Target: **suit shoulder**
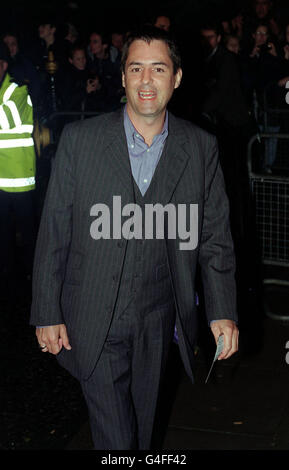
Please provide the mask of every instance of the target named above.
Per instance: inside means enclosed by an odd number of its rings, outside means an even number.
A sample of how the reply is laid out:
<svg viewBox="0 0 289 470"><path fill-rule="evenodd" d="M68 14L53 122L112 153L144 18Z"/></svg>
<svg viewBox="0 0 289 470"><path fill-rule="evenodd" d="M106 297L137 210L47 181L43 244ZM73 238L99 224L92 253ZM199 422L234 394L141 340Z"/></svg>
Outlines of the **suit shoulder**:
<svg viewBox="0 0 289 470"><path fill-rule="evenodd" d="M98 133L102 133L104 129L106 129L110 124L116 116L116 112L112 112L110 113L104 113L100 115L66 124L64 128L64 133L81 136L82 134L87 136L87 133L93 133L94 135Z"/></svg>
<svg viewBox="0 0 289 470"><path fill-rule="evenodd" d="M186 134L187 138L192 139L196 139L200 141L208 143L208 142L212 142L216 141L216 137L212 134L207 131L196 124L190 121L177 117L174 116L173 118L178 127L182 129L182 131Z"/></svg>

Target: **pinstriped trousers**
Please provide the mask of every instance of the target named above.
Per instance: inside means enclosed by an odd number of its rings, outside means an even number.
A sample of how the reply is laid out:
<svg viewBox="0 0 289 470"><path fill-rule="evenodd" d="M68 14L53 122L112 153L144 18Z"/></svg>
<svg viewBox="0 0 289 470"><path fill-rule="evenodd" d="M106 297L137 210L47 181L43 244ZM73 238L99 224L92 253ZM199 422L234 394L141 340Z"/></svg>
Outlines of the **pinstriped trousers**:
<svg viewBox="0 0 289 470"><path fill-rule="evenodd" d="M163 377L171 343L173 339L175 319L175 307L172 301L165 305L158 307L153 311L144 314L137 308L137 303L134 299L125 310L113 318L109 333L99 360L92 375L88 380L81 382L83 392L88 408L94 448L100 450L128 450L139 449L146 450L150 448L157 400L161 381Z"/></svg>

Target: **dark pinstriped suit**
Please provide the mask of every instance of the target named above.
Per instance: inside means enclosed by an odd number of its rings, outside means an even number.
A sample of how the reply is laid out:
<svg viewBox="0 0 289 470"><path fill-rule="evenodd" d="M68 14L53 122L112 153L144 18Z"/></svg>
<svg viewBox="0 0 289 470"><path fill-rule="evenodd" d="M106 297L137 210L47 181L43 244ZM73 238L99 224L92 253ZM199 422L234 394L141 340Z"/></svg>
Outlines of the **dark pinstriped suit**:
<svg viewBox="0 0 289 470"><path fill-rule="evenodd" d="M61 138L47 194L36 248L31 323L35 325L66 323L72 351L63 350L58 354L58 361L81 381L90 408L93 399L86 385L94 381L99 388L108 373L105 351L118 344L121 333L148 344L146 350L153 349L151 358L142 359L138 350L135 371L143 370L131 385L127 370L122 372L126 379L125 394L133 389L136 396L146 395L138 405L140 409L150 402L153 411L160 371L165 362L168 346L172 338L174 321L177 325L180 351L186 371L192 380L193 345L196 331L195 292L194 286L196 267L200 261L205 294L208 321L216 319L236 319L234 269L234 258L228 218L228 205L218 158L215 138L190 123L169 115L169 133L164 150L147 193L143 199L132 179L124 129L122 112L116 112L67 126ZM198 226L199 242L197 249L190 251L179 251L179 239L144 241L145 257L137 240L93 240L90 235L91 216L90 209L96 203L103 203L111 207L113 195L121 195L122 206L135 201L141 204L147 202L151 203L198 204L199 212ZM141 436L137 445L130 436L114 448L148 448L153 416L148 417L145 410L142 417L137 418L135 427L148 425L147 431L137 430ZM117 416L117 397L114 404L108 393L103 392L102 403L107 399L112 417L106 424L111 429L119 426L118 435L125 435L125 422L132 411L125 412L123 417ZM137 259L147 280L137 280L134 276L138 273ZM146 338L140 337L144 329L143 321L151 321ZM105 428L106 422L99 411L95 413ZM145 360L150 366L150 372L145 376ZM153 311L158 312L158 323L154 323L156 316L149 315ZM121 356L119 360L116 370L120 369ZM163 338L163 346L156 341ZM111 349L108 357L115 357ZM123 421L116 426L117 419ZM145 387L148 394L142 393Z"/></svg>

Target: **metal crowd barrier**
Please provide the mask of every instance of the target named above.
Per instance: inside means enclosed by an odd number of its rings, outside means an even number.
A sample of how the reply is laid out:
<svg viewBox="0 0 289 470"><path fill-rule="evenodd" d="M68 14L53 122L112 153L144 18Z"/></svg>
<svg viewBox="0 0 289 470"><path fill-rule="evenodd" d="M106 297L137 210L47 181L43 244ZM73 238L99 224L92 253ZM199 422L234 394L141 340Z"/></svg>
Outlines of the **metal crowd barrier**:
<svg viewBox="0 0 289 470"><path fill-rule="evenodd" d="M280 268L287 273L289 266L289 176L281 172L277 174L273 173L269 175L262 172L259 159L262 158L262 145L265 141L273 138L277 140L277 143L282 142L288 146L287 158L289 158L289 134L268 134L264 133L252 137L248 145L248 172L250 185L254 207L255 223L260 250L263 264L268 266ZM280 276L262 279L265 285L288 287L289 285L288 275L286 280ZM267 315L275 319L289 320L289 307L288 310L288 316L272 314L270 311L265 311Z"/></svg>
<svg viewBox="0 0 289 470"><path fill-rule="evenodd" d="M271 83L265 87L263 93L259 94L255 91L254 93L255 111L255 116L262 132L267 133L285 133L289 132L289 106L286 102L286 96L288 92L288 88L280 87L275 83Z"/></svg>

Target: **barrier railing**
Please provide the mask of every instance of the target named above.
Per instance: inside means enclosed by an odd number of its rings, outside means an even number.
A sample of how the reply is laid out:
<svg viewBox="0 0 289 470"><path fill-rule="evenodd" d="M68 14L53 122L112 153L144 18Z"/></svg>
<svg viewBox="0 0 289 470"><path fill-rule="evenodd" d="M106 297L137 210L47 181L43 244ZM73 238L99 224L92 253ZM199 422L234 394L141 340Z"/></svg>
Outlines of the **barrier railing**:
<svg viewBox="0 0 289 470"><path fill-rule="evenodd" d="M275 83L271 83L266 86L261 96L257 97L255 93L255 100L257 100L257 121L261 128L262 132L275 133L285 133L289 131L289 106L286 102L286 94L288 93L288 89L279 86Z"/></svg>
<svg viewBox="0 0 289 470"><path fill-rule="evenodd" d="M269 266L283 268L287 272L289 265L289 176L282 174L266 174L262 172L262 167L257 160L260 159L260 144L265 141L273 138L281 142L286 142L289 150L289 134L260 134L252 137L248 145L248 160L247 158L249 179L254 207L255 223L260 250L263 264ZM289 281L275 276L271 278L262 279L265 285L289 286ZM270 311L266 311L267 315L275 319L289 320L289 308L288 311L288 316L272 314ZM258 145L258 149L256 152L254 145Z"/></svg>

